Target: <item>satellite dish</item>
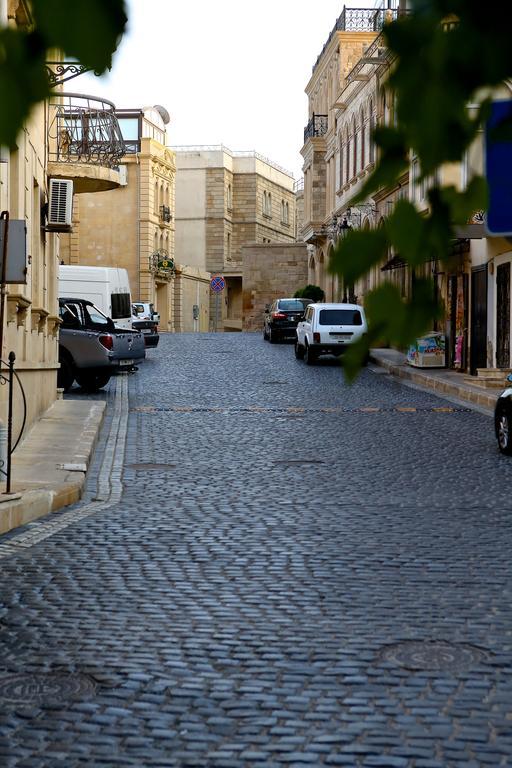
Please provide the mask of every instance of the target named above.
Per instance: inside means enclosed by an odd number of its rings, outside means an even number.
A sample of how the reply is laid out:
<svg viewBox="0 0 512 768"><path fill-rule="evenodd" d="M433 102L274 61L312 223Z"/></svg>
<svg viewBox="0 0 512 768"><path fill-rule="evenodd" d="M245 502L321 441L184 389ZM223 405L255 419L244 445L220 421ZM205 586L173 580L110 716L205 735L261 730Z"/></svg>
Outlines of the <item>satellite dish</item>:
<svg viewBox="0 0 512 768"><path fill-rule="evenodd" d="M161 105L154 105L154 109L160 114L165 125L167 125L170 121L170 117L169 113L166 108Z"/></svg>

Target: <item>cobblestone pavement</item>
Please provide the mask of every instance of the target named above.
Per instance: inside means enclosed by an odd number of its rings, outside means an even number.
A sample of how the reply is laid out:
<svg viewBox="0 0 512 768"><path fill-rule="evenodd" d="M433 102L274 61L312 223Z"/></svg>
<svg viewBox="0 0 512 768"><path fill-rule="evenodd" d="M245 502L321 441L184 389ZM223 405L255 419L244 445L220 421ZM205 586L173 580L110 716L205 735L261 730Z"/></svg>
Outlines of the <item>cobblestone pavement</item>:
<svg viewBox="0 0 512 768"><path fill-rule="evenodd" d="M326 363L311 368L294 359L292 346L266 344L258 334L164 336L137 376L112 380L108 440L100 449L84 503L3 539L7 547L0 563L0 767L5 768L72 768L79 766L254 768L349 766L400 768L474 768L512 765L512 581L510 577L512 462L497 454L490 418L405 386L369 368L352 388L345 385L338 365ZM120 486L127 384L130 405L121 497Z"/></svg>

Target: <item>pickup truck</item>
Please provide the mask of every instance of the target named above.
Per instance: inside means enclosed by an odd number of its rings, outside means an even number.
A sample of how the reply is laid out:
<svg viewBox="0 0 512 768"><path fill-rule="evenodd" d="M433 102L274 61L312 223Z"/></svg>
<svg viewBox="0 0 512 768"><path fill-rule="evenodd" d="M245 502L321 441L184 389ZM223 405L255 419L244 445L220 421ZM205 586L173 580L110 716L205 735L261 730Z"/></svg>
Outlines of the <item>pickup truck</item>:
<svg viewBox="0 0 512 768"><path fill-rule="evenodd" d="M145 357L145 345L142 333L115 327L113 320L105 315L88 300L76 298L59 298L59 313L61 320L59 335L59 356L60 368L58 372L57 385L68 391L75 380L86 391L96 391L106 385L115 371L133 369L137 363Z"/></svg>

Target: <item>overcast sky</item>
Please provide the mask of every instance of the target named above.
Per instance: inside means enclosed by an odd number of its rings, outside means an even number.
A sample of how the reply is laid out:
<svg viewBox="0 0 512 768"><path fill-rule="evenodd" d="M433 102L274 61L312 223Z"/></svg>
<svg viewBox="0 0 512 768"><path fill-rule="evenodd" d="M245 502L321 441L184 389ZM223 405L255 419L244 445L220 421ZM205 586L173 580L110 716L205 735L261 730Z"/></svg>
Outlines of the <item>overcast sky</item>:
<svg viewBox="0 0 512 768"><path fill-rule="evenodd" d="M339 0L260 0L250 4L241 0L128 0L129 30L115 56L111 73L101 79L83 75L73 88L85 92L110 99L118 108L139 107L161 104L170 112L169 143L173 145L208 144L223 144L233 150L255 150L288 169L298 178L302 175L300 150L307 117L307 102L304 89L311 75L311 69L343 7ZM349 0L348 7L375 7L375 0Z"/></svg>

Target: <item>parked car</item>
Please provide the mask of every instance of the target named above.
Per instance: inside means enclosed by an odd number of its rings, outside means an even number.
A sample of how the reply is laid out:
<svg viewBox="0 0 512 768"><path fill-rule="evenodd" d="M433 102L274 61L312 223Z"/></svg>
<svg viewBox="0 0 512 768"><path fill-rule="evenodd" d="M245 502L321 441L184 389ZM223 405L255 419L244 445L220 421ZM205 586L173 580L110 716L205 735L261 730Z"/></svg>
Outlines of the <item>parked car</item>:
<svg viewBox="0 0 512 768"><path fill-rule="evenodd" d="M271 343L287 338L294 339L297 325L304 315L305 306L304 302L311 302L307 299L291 298L279 298L265 308L263 338Z"/></svg>
<svg viewBox="0 0 512 768"><path fill-rule="evenodd" d="M155 311L153 303L141 302L132 302L132 312L141 320L153 320L157 325L160 321L160 314Z"/></svg>
<svg viewBox="0 0 512 768"><path fill-rule="evenodd" d="M141 332L143 335L146 348L157 348L159 341L158 326L155 320L151 319L151 315L160 317L159 315L151 311L149 315L143 316L142 312L137 312L136 306L141 306L140 304L138 305L132 305L132 328L137 331ZM154 305L145 305L151 307Z"/></svg>
<svg viewBox="0 0 512 768"><path fill-rule="evenodd" d="M495 432L499 449L503 454L512 455L512 375L508 375L506 380L511 382L511 386L507 387L501 394L498 399L495 408L494 420L495 426Z"/></svg>
<svg viewBox="0 0 512 768"><path fill-rule="evenodd" d="M69 391L75 379L80 386L88 391L95 391L106 385L115 371L133 369L145 356L145 348L143 336L140 332L118 328L114 325L114 321L102 312L89 301L78 298L59 298L59 312L62 323L59 332L59 356L60 368L58 372L57 386Z"/></svg>
<svg viewBox="0 0 512 768"><path fill-rule="evenodd" d="M356 341L367 332L367 325L364 310L361 306L354 304L332 303L312 303L306 308L304 319L298 322L296 331L295 354L298 359L304 359L308 365L315 364L319 356L327 354L338 357L342 355L346 347Z"/></svg>

